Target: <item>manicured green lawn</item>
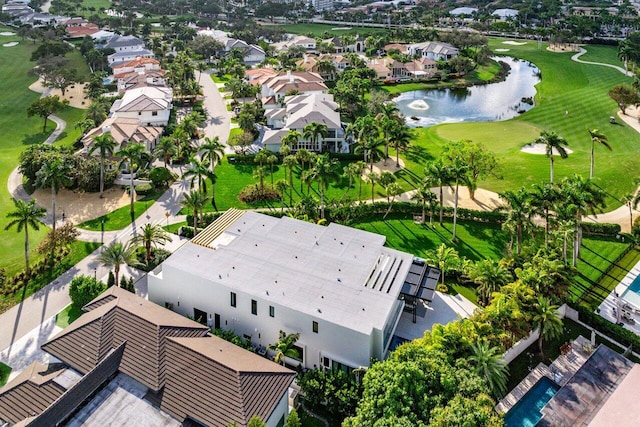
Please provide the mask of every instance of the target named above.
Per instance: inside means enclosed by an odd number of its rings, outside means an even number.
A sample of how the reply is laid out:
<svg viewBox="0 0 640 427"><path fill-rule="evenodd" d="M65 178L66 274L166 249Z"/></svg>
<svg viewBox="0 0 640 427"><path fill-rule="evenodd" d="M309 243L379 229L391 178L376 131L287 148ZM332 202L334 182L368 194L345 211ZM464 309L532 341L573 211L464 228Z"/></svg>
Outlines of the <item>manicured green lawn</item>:
<svg viewBox="0 0 640 427"><path fill-rule="evenodd" d="M611 153L602 147L596 147L595 182L616 198L633 190L632 178L639 158L640 148L640 135L625 124L611 125L607 120L618 112L615 103L608 96L609 89L618 83L631 83L631 79L616 70L600 66L580 64L570 60L571 53L555 53L537 49L537 43L529 41L523 46L503 45L499 39L490 39L490 48L510 48L506 54L531 61L541 70L542 80L537 86L536 107L514 119L501 122L446 124L416 130L416 138L413 149L407 154L407 182L414 185L422 177L424 164L438 156L446 142L467 139L480 142L496 153L503 165L503 179L490 178L480 182L479 186L498 192L549 180L549 161L545 156L521 153L521 146L532 141L543 130L554 131L565 138L574 152L568 159L558 159L555 164L556 179L575 173L588 177L589 169L590 141L586 128L597 128L606 134L613 148ZM595 57L610 57L615 48L595 47ZM607 197L608 208L616 208L620 203L612 197Z"/></svg>
<svg viewBox="0 0 640 427"><path fill-rule="evenodd" d="M583 55L578 59L593 62L604 63L618 66L624 69L624 63L618 59L617 49L611 46L591 45L587 45L583 47L587 50L587 53Z"/></svg>
<svg viewBox="0 0 640 427"><path fill-rule="evenodd" d="M386 236L386 246L413 254L420 257L426 257L429 251L434 250L443 243L456 249L461 256L473 261L489 258L497 260L504 256L504 250L506 246L507 240L499 225L493 224L464 221L458 221L456 234L458 242L451 245L452 225L451 221L445 221L442 228L436 223L433 229L427 224L417 224L405 215L396 215L390 214L385 221L378 217L367 217L354 221L353 227L361 229Z"/></svg>
<svg viewBox="0 0 640 427"><path fill-rule="evenodd" d="M5 364L0 362L0 387L2 387L7 381L12 369L11 367Z"/></svg>
<svg viewBox="0 0 640 427"><path fill-rule="evenodd" d="M134 204L134 215L132 219L129 204L107 214L84 222L77 225L78 228L94 231L101 231L102 227L102 222L104 219L104 231L115 231L120 230L126 227L131 223L133 219L137 218L145 212L163 193L167 189L160 189L138 200Z"/></svg>
<svg viewBox="0 0 640 427"><path fill-rule="evenodd" d="M42 120L38 117L27 117L26 111L28 106L36 100L40 95L28 89L29 85L35 81L35 77L31 77L27 73L35 64L29 61L31 53L37 46L30 42L23 41L17 36L2 36L3 43L15 41L20 43L16 47L0 48L0 124L2 135L0 139L0 180L3 184L0 188L0 251L0 268L6 268L8 275L12 275L24 267L24 231L18 234L15 228L6 231L4 227L7 223L6 214L14 209L6 184L10 173L17 166L19 154L29 145L43 142L53 129L53 123L49 122L46 133L42 133ZM46 233L46 227L40 227L40 231L30 230L29 234L32 247L36 246ZM16 31L0 25L0 31Z"/></svg>
<svg viewBox="0 0 640 427"><path fill-rule="evenodd" d="M216 83L225 83L231 80L231 75L227 74L221 77L220 77L216 74L211 74L211 79Z"/></svg>
<svg viewBox="0 0 640 427"><path fill-rule="evenodd" d="M55 144L63 146L72 146L81 136L81 129L75 127L75 124L83 119L86 110L71 107L67 107L64 111L58 112L56 115L67 122L67 126L58 139Z"/></svg>
<svg viewBox="0 0 640 427"><path fill-rule="evenodd" d="M326 31L329 33L330 37L343 35L347 34L365 36L379 34L384 34L388 32L388 30L383 28L368 28L352 27L326 24L306 23L302 23L298 24L291 24L276 26L282 29L287 33L308 35L310 34L314 37L324 37ZM345 30L335 30L332 28L341 28L339 27L350 28Z"/></svg>
<svg viewBox="0 0 640 427"><path fill-rule="evenodd" d="M62 311L56 315L56 326L64 329L70 324L82 315L83 313L82 309L72 304L70 304Z"/></svg>

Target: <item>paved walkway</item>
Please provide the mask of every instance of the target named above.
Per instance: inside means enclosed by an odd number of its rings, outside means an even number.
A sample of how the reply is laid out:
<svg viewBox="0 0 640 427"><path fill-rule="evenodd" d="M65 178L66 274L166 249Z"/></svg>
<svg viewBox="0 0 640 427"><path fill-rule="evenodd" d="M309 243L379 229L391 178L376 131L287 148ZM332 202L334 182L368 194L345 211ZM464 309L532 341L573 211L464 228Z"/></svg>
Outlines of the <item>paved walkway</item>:
<svg viewBox="0 0 640 427"><path fill-rule="evenodd" d="M587 50L579 46L579 52L573 55L571 59L576 62L586 64L603 66L615 69L619 71L626 76L633 77L633 73L624 69L624 68L615 65L604 63L585 61L579 59L581 56L587 53Z"/></svg>

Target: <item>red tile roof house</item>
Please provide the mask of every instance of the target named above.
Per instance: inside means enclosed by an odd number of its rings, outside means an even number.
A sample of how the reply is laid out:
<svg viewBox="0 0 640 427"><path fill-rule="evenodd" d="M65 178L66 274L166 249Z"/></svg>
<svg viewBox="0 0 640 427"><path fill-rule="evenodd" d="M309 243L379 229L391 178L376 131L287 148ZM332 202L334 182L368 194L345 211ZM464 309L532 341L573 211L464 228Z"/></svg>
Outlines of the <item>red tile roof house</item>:
<svg viewBox="0 0 640 427"><path fill-rule="evenodd" d="M283 424L288 408L288 389L296 374L286 368L214 336L209 336L207 327L119 288L113 287L84 307L86 313L41 348L61 361L46 366L36 362L0 390L0 420L16 426L48 426L68 423L72 425L101 425L144 420L152 425L178 426L185 422L224 427L230 423L245 427L253 416L258 416L270 427Z"/></svg>

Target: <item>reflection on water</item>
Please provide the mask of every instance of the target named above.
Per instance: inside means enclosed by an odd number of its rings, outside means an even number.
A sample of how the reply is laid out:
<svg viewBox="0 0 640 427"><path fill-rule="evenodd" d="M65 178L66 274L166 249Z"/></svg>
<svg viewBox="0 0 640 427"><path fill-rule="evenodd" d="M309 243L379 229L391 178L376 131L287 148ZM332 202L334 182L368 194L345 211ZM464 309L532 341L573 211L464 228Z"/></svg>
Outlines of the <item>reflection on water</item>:
<svg viewBox="0 0 640 427"><path fill-rule="evenodd" d="M536 93L535 86L540 80L539 71L533 64L508 57L495 58L505 62L512 68L505 81L491 84L464 88L437 90L423 90L404 93L394 99L399 109L407 118L407 123L411 126L430 126L441 123L471 121L494 121L507 120L533 108L532 100Z"/></svg>

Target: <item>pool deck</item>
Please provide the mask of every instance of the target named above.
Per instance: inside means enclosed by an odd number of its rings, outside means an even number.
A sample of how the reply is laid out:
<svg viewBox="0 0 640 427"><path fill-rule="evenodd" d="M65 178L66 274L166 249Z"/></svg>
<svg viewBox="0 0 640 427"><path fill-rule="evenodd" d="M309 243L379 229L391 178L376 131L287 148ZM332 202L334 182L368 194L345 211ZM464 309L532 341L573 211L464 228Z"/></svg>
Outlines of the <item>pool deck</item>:
<svg viewBox="0 0 640 427"><path fill-rule="evenodd" d="M561 387L565 385L584 363L588 358L591 353L582 349L591 345L590 341L579 335L572 344L572 351L565 355L558 356L550 366L540 363L509 393L496 405L496 411L503 413L508 412L543 376L548 378L553 381Z"/></svg>
<svg viewBox="0 0 640 427"><path fill-rule="evenodd" d="M636 277L640 276L640 261L627 274L607 297L599 306L599 315L604 318L614 323L621 323L623 327L639 335L640 335L640 295L632 295L628 298L623 298ZM617 316L620 309L627 314L625 319Z"/></svg>

